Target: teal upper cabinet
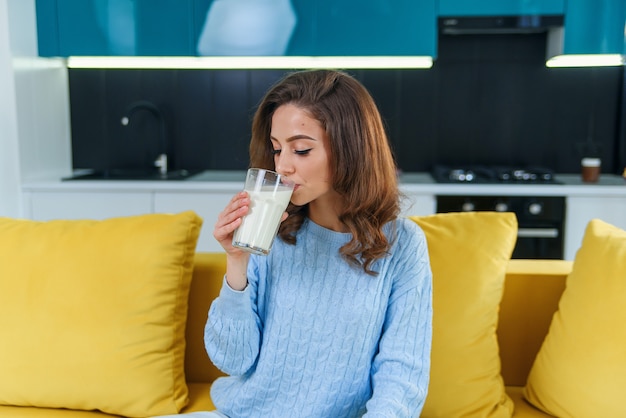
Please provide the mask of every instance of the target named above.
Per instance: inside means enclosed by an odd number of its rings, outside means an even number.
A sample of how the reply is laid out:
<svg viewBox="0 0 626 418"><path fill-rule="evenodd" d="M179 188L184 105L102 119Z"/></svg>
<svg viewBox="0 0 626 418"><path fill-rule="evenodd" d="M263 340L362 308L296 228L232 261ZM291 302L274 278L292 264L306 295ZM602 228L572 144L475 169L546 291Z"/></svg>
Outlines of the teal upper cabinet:
<svg viewBox="0 0 626 418"><path fill-rule="evenodd" d="M45 56L97 55L193 55L195 30L193 23L194 0L36 0L39 55Z"/></svg>
<svg viewBox="0 0 626 418"><path fill-rule="evenodd" d="M297 23L296 13L290 0L198 0L197 4L196 23L202 29L198 35L197 48L198 55L207 56L268 56L285 55Z"/></svg>
<svg viewBox="0 0 626 418"><path fill-rule="evenodd" d="M436 56L436 0L341 0L55 0L36 0L39 52L41 56L97 55L161 56L228 55L309 55L313 56L336 55L419 55Z"/></svg>
<svg viewBox="0 0 626 418"><path fill-rule="evenodd" d="M40 56L59 56L58 22L56 18L57 14L57 6L56 1L48 1L36 0L36 17L38 44L38 52Z"/></svg>
<svg viewBox="0 0 626 418"><path fill-rule="evenodd" d="M519 15L563 15L565 8L565 0L470 0L439 0L439 8L438 12L439 16L496 16Z"/></svg>
<svg viewBox="0 0 626 418"><path fill-rule="evenodd" d="M371 0L367 1L359 0L292 0L297 17L297 23L288 50L288 55L417 55L436 56L437 31L435 5L436 0Z"/></svg>
<svg viewBox="0 0 626 418"><path fill-rule="evenodd" d="M196 29L193 24L194 8L194 0L132 0L135 5L135 27L137 55L193 55L195 50Z"/></svg>
<svg viewBox="0 0 626 418"><path fill-rule="evenodd" d="M563 35L563 54L625 54L626 0L568 0Z"/></svg>

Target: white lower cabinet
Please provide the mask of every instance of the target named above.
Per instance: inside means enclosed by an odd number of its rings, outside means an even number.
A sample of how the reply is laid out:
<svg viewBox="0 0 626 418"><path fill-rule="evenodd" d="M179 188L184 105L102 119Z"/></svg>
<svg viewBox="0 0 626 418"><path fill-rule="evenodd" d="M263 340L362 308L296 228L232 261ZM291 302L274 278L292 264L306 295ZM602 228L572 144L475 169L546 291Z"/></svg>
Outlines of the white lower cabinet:
<svg viewBox="0 0 626 418"><path fill-rule="evenodd" d="M402 200L401 205L401 215L406 216L422 216L434 214L436 211L436 200L434 195L430 194L422 194L405 192L405 199Z"/></svg>
<svg viewBox="0 0 626 418"><path fill-rule="evenodd" d="M156 192L154 196L154 213L177 213L189 210L195 211L199 216L203 218L203 224L197 246L197 251L208 252L222 252L222 248L213 237L213 228L219 214L226 206L233 196L234 192L226 192Z"/></svg>
<svg viewBox="0 0 626 418"><path fill-rule="evenodd" d="M567 198L565 229L564 258L567 260L573 260L582 243L582 241L586 227L590 220L596 218L626 230L626 197L616 196L610 196L606 197L598 196L574 196Z"/></svg>
<svg viewBox="0 0 626 418"><path fill-rule="evenodd" d="M101 191L78 191L41 191L24 193L24 211L27 218L42 221L57 219L104 219L114 217L137 215L152 213L152 192L140 192L134 191L125 192L117 191L113 192Z"/></svg>
<svg viewBox="0 0 626 418"><path fill-rule="evenodd" d="M195 211L203 220L203 224L197 247L197 251L223 251L221 246L215 241L212 235L214 225L218 215L225 207L235 193L230 191L220 192L213 191L207 192L163 192L151 190L141 191L87 191L83 190L69 191L52 190L54 191L28 191L24 193L24 216L29 219L44 221L56 219L99 219L155 213L177 213L189 210Z"/></svg>
<svg viewBox="0 0 626 418"><path fill-rule="evenodd" d="M197 247L198 252L223 251L221 247L212 237L213 228L219 214L238 190L239 184L235 184L232 189L216 190L106 190L25 190L24 195L24 217L39 220L66 219L101 219L150 213L177 213L188 210L193 210L203 218L203 224ZM626 196L584 196L576 195L567 197L564 237L564 259L573 260L577 251L580 247L586 226L591 219L598 218L626 230ZM436 200L433 194L404 190L406 198L402 203L401 214L405 216L434 214L436 210Z"/></svg>

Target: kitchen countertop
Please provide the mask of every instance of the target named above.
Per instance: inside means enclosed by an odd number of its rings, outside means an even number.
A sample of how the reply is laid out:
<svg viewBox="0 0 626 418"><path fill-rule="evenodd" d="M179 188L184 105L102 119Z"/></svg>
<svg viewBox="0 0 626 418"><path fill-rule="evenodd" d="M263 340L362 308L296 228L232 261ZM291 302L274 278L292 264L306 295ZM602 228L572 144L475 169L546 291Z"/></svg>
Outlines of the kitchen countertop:
<svg viewBox="0 0 626 418"><path fill-rule="evenodd" d="M411 194L444 195L495 195L546 196L619 196L626 197L626 180L619 175L602 174L598 183L583 183L579 174L557 174L554 179L563 184L448 184L436 183L429 173L402 173L399 178L402 191ZM147 180L143 181L127 180L81 180L63 181L59 179L43 179L25 182L21 188L26 192L64 191L68 192L95 191L124 192L149 191L174 192L235 192L240 190L245 179L245 171L230 171L208 170L181 181L163 181Z"/></svg>

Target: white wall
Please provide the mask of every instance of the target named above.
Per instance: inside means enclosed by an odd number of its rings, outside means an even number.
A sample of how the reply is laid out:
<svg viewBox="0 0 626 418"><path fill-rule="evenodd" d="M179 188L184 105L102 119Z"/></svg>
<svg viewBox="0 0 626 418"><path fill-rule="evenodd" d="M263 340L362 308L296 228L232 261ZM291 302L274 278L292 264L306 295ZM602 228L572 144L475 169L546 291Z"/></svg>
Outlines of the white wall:
<svg viewBox="0 0 626 418"><path fill-rule="evenodd" d="M10 45L8 7L7 0L0 0L0 133L0 216L19 216L21 208L19 186L20 182L18 153L17 124L15 89L11 58L11 49Z"/></svg>
<svg viewBox="0 0 626 418"><path fill-rule="evenodd" d="M55 178L69 174L71 170L71 152L67 71L63 60L38 58L35 6L35 0L0 0L0 210L0 216L23 217L21 183L42 178Z"/></svg>

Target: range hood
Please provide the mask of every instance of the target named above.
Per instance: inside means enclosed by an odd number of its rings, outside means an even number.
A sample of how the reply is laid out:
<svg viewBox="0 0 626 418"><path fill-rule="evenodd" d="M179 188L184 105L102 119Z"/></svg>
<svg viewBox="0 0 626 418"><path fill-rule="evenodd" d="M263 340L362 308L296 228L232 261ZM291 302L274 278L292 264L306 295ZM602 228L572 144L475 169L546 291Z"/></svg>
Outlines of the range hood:
<svg viewBox="0 0 626 418"><path fill-rule="evenodd" d="M440 17L438 20L438 27L441 34L453 35L476 34L522 34L546 32L556 28L563 27L564 19L562 15L523 15L519 16L486 16Z"/></svg>
<svg viewBox="0 0 626 418"><path fill-rule="evenodd" d="M569 51L564 51L565 39L565 17L561 15L509 15L505 16L447 16L438 18L438 29L440 34L449 35L479 35L520 34L547 33L546 58L546 66L553 67L619 66L624 64L624 57L618 53L605 53L604 36L597 42L598 46L590 48L586 45L581 48L573 42L570 42ZM571 24L572 20L570 18L570 33L582 32L589 33L590 29L586 26L582 29ZM589 49L594 49L592 53Z"/></svg>

